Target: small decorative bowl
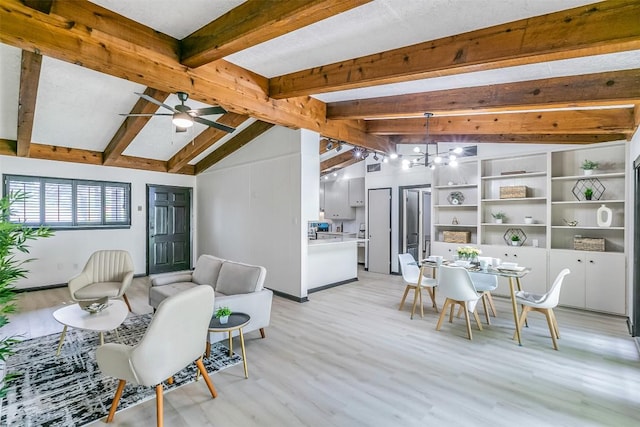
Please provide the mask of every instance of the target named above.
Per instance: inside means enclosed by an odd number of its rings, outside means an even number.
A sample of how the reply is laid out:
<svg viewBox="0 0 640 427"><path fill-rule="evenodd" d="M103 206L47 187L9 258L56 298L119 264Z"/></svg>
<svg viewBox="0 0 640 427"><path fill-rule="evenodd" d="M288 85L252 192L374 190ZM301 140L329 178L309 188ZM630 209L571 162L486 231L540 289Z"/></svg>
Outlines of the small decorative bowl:
<svg viewBox="0 0 640 427"><path fill-rule="evenodd" d="M95 300L80 301L79 304L81 309L90 313L90 314L94 314L98 313L102 311L109 306L107 296L99 299Z"/></svg>

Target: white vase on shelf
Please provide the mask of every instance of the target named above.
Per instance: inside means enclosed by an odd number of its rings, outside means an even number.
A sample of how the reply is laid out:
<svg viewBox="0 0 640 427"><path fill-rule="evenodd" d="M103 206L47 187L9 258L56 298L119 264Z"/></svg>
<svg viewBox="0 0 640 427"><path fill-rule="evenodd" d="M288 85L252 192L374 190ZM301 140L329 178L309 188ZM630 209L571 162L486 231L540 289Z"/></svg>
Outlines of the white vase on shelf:
<svg viewBox="0 0 640 427"><path fill-rule="evenodd" d="M600 227L610 227L612 223L612 210L604 204L602 204L600 208L597 210L596 215L597 225Z"/></svg>
<svg viewBox="0 0 640 427"><path fill-rule="evenodd" d="M593 173L593 169L583 169L584 176L585 175L592 175Z"/></svg>

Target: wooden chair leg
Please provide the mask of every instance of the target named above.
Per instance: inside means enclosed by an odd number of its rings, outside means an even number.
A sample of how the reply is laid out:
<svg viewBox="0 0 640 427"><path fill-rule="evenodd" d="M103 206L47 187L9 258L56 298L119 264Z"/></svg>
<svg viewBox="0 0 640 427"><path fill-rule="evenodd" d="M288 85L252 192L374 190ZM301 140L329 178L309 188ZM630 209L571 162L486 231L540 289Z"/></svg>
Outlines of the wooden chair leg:
<svg viewBox="0 0 640 427"><path fill-rule="evenodd" d="M497 313L494 302L492 296L493 295L489 292L484 293L487 297L488 302L491 309L491 311L493 315L493 317L497 317Z"/></svg>
<svg viewBox="0 0 640 427"><path fill-rule="evenodd" d="M112 402L110 410L107 418L106 423L110 423L113 419L120 399L122 395L123 390L126 383L126 381L121 379L119 382L114 398Z"/></svg>
<svg viewBox="0 0 640 427"><path fill-rule="evenodd" d="M462 316L463 312L463 308L464 307L460 306L459 305L458 310L456 317L459 318Z"/></svg>
<svg viewBox="0 0 640 427"><path fill-rule="evenodd" d="M481 298L482 300L485 316L486 320L488 325L490 325L490 320L489 313L487 305L487 294L485 293L483 293Z"/></svg>
<svg viewBox="0 0 640 427"><path fill-rule="evenodd" d="M411 287L412 286L408 285L405 288L405 290L399 306L399 311L401 311L405 302L406 298Z"/></svg>
<svg viewBox="0 0 640 427"><path fill-rule="evenodd" d="M553 320L554 328L556 334L556 338L559 339L560 339L558 323L557 324L557 319L555 315L555 312L551 309L549 309L549 311Z"/></svg>
<svg viewBox="0 0 640 427"><path fill-rule="evenodd" d="M439 331L441 327L443 320L446 315L448 305L452 304L451 303L451 300L447 298L445 301L437 323L436 330Z"/></svg>
<svg viewBox="0 0 640 427"><path fill-rule="evenodd" d="M129 312L132 312L131 306L129 301L126 295L127 294L123 294L123 299L126 304L128 308Z"/></svg>
<svg viewBox="0 0 640 427"><path fill-rule="evenodd" d="M464 311L466 324L468 335L469 340L472 340L472 334L470 320L469 311L468 313L467 305L466 301L463 301L460 303L463 308Z"/></svg>
<svg viewBox="0 0 640 427"><path fill-rule="evenodd" d="M473 314L476 321L478 327L481 332L483 329L483 328L480 321L479 316L477 312L477 310L474 310Z"/></svg>
<svg viewBox="0 0 640 427"><path fill-rule="evenodd" d="M522 311L519 321L519 324L522 328L522 326L526 320L527 316L527 313L532 309L530 308L532 307L524 305ZM516 339L517 332L514 332L512 339Z"/></svg>
<svg viewBox="0 0 640 427"><path fill-rule="evenodd" d="M418 288L419 301L421 314L421 318L424 318L424 308L422 296L422 288Z"/></svg>
<svg viewBox="0 0 640 427"><path fill-rule="evenodd" d="M201 357L200 359L196 360L196 364L199 371L202 375L209 390L213 398L217 398L217 392L213 383L210 378L202 361Z"/></svg>
<svg viewBox="0 0 640 427"><path fill-rule="evenodd" d="M156 402L157 422L157 427L163 427L163 388L162 384L159 384L155 386L156 392Z"/></svg>
<svg viewBox="0 0 640 427"><path fill-rule="evenodd" d="M172 385L174 381L174 377L172 376L167 379L167 383L170 385Z"/></svg>
<svg viewBox="0 0 640 427"><path fill-rule="evenodd" d="M436 312L437 313L439 312L436 300L436 289L437 288L433 287L429 289L430 296L432 300L432 305Z"/></svg>
<svg viewBox="0 0 640 427"><path fill-rule="evenodd" d="M549 310L550 309L543 309L544 313L547 320L548 325L553 344L554 349L558 351L558 347L556 338L556 334L553 320L552 315Z"/></svg>
<svg viewBox="0 0 640 427"><path fill-rule="evenodd" d="M264 339L266 337L265 330L264 328L260 328L259 330L261 335L261 338Z"/></svg>
<svg viewBox="0 0 640 427"><path fill-rule="evenodd" d="M454 322L453 321L454 313L455 309L455 305L453 300L450 301L452 301L450 309L449 322L450 323Z"/></svg>

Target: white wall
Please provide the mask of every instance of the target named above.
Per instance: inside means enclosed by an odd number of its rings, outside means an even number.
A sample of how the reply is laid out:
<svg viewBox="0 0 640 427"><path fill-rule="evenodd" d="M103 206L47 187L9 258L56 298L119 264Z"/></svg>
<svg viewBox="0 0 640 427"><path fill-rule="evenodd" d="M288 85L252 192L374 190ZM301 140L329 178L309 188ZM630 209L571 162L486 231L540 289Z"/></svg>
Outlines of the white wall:
<svg viewBox="0 0 640 427"><path fill-rule="evenodd" d="M302 259L306 256L306 233L307 221L317 217L319 194L319 173L318 136L312 132L274 127L197 177L199 254L210 254L224 258L265 266L267 270L265 286L297 297L306 297Z"/></svg>
<svg viewBox="0 0 640 427"><path fill-rule="evenodd" d="M43 160L0 156L0 173L65 178L90 179L131 183L131 227L127 229L58 230L53 237L32 242L29 257L37 258L26 267L30 270L27 278L17 282L18 289L64 283L81 271L90 255L96 250L107 249L123 249L129 251L133 259L136 274L146 274L146 185L150 184L189 187L195 188L195 177L191 176L152 172L129 169ZM196 222L192 212L192 229L196 230Z"/></svg>

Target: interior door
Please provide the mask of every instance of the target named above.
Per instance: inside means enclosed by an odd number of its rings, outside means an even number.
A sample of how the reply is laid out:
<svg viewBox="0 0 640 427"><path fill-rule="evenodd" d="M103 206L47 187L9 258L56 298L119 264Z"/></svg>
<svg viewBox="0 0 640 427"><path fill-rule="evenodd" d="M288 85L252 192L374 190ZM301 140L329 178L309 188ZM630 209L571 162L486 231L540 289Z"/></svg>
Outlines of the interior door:
<svg viewBox="0 0 640 427"><path fill-rule="evenodd" d="M369 226L368 259L368 271L377 273L390 274L391 270L391 188L384 188L382 189L370 189L368 193L368 222Z"/></svg>
<svg viewBox="0 0 640 427"><path fill-rule="evenodd" d="M191 188L147 185L147 210L148 214L147 225L147 275L172 271L186 270L190 268L192 242L191 241Z"/></svg>
<svg viewBox="0 0 640 427"><path fill-rule="evenodd" d="M421 259L419 252L420 240L420 218L419 199L420 192L417 190L405 190L404 199L404 228L404 242L403 246L404 252L412 255L415 260Z"/></svg>

